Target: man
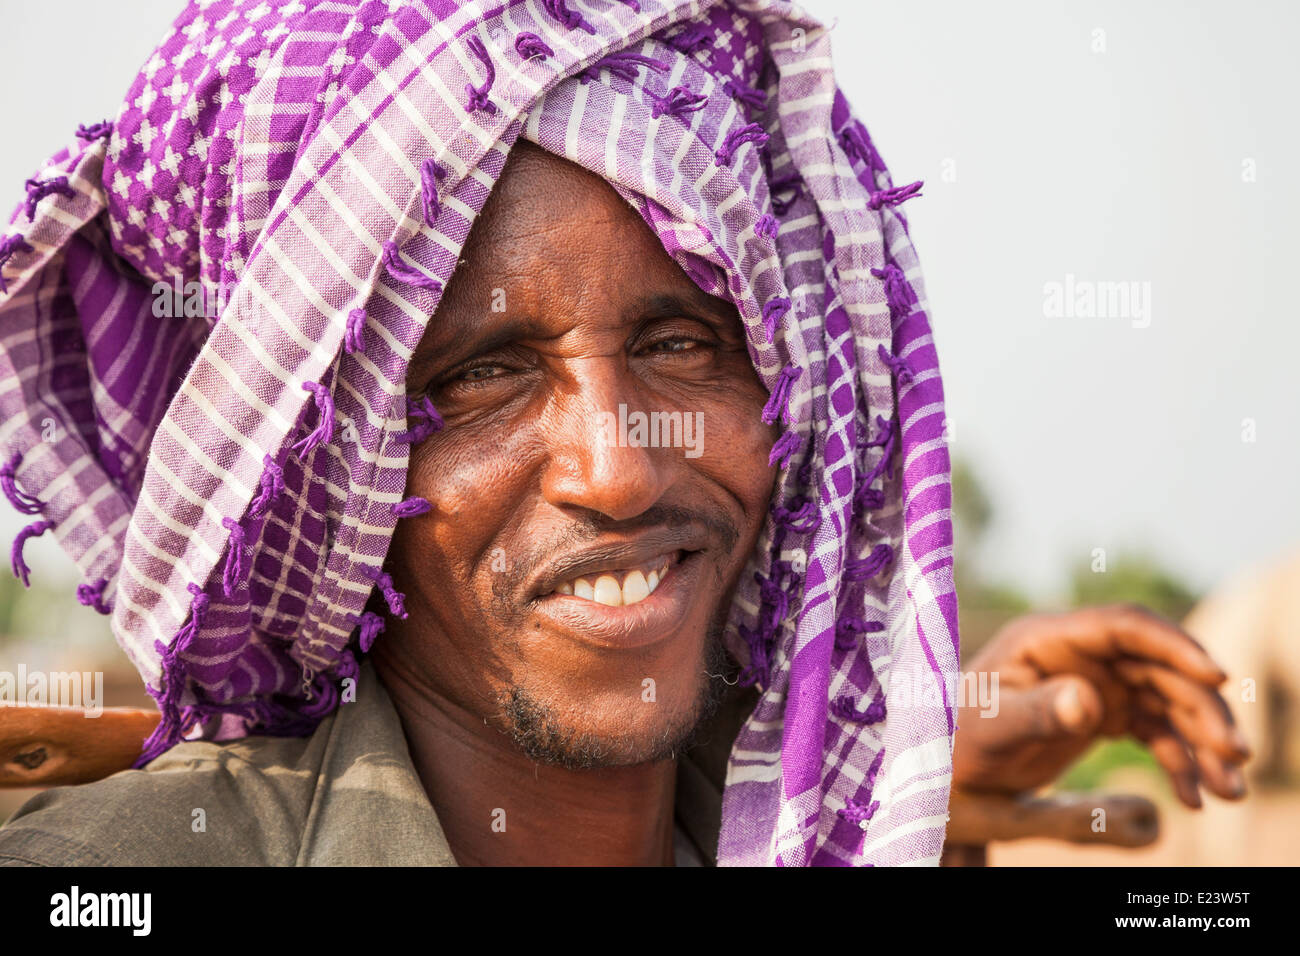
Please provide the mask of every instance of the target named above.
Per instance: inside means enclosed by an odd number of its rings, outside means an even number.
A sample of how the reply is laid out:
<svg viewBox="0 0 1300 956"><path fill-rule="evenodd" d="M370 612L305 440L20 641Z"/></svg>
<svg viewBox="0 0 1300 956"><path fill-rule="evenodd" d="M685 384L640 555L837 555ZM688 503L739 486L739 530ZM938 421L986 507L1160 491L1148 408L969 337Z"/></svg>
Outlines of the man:
<svg viewBox="0 0 1300 956"><path fill-rule="evenodd" d="M109 139L57 160L30 192L29 254L2 309L40 331L41 309L78 320L92 372L140 425L123 431L98 407L99 446L74 429L54 455L13 426L15 495L88 567L87 604L112 595L113 629L156 693L162 717L138 762L149 769L38 797L0 832L0 856L13 862L292 863L935 863L942 852L951 784L987 802L1046 783L1097 732L1143 734L1191 800L1199 777L1216 794L1233 796L1244 751L1213 688L1223 675L1182 633L1126 608L1022 622L983 661L1005 680L997 718L959 709L941 384L900 204L917 190L896 187L829 76L822 28L786 3L684 4L645 1L578 13L563 3L336 9L299 4L281 13L235 2L187 10L137 84ZM195 322L143 362L171 403L114 392L122 370L95 349L113 323L147 325L135 272L236 288L214 327ZM53 460L93 463L117 509L86 526L84 496L61 503ZM21 342L4 343L17 383L5 410L21 423L51 403L41 375L20 375ZM80 385L60 379L55 389L75 423Z"/></svg>

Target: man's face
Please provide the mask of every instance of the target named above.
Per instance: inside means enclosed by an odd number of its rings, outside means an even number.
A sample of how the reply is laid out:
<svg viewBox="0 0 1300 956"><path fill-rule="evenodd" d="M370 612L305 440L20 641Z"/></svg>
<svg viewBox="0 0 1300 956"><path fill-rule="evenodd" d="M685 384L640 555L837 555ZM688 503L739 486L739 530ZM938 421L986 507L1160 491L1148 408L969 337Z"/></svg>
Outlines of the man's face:
<svg viewBox="0 0 1300 956"><path fill-rule="evenodd" d="M447 423L443 430L413 448L406 495L427 498L434 510L399 523L388 562L410 618L392 622L375 650L381 665L473 722L484 721L508 733L534 759L571 767L618 766L669 758L713 708L731 664L719 640L735 586L754 547L775 482L767 457L778 432L759 418L767 394L753 370L735 307L700 291L664 250L640 217L606 182L576 165L521 139L486 204L407 374L411 398L428 395Z"/></svg>

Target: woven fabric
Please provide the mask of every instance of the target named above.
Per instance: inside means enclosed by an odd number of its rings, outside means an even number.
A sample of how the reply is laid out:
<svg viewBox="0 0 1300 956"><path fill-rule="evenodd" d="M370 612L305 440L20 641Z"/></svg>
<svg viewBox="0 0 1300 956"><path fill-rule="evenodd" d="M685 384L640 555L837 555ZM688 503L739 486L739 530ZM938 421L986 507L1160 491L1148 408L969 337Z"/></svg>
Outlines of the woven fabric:
<svg viewBox="0 0 1300 956"><path fill-rule="evenodd" d="M35 520L15 543L15 574L25 538L50 530L86 577L78 598L112 617L113 632L157 699L164 717L141 762L188 736L224 740L254 733L303 735L338 704L338 686L382 628L380 612L405 613L382 564L401 514L411 441L436 440L436 410L407 401L405 371L475 220L519 136L598 173L626 198L699 287L734 303L745 325L753 364L772 397L763 415L785 426L771 459L782 471L761 539L734 600L725 640L763 695L732 749L718 854L720 864L841 865L938 862L946 819L958 653L942 387L915 253L899 206L918 186L897 187L833 78L828 31L794 4L769 0L508 0L496 3L206 0L189 5L143 69L114 121L83 128L31 181L0 248L0 426L6 496Z"/></svg>

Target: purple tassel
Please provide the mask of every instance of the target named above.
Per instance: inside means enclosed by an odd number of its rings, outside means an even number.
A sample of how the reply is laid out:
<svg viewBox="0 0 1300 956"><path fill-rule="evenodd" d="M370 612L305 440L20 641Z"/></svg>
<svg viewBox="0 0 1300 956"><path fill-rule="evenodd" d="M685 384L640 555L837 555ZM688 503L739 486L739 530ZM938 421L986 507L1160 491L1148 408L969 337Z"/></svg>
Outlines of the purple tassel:
<svg viewBox="0 0 1300 956"><path fill-rule="evenodd" d="M21 461L21 452L15 452L6 464L0 468L0 487L6 497L16 510L24 514L34 515L40 513L44 506L38 499L23 492L17 487L15 471Z"/></svg>
<svg viewBox="0 0 1300 956"><path fill-rule="evenodd" d="M773 240L777 237L779 225L778 221L772 214L764 213L760 218L755 227L756 234Z"/></svg>
<svg viewBox="0 0 1300 956"><path fill-rule="evenodd" d="M79 125L76 134L77 137L87 141L92 141L98 139L106 139L112 134L114 126L111 121L106 120L89 126L83 124Z"/></svg>
<svg viewBox="0 0 1300 956"><path fill-rule="evenodd" d="M760 687L765 687L770 679L770 665L765 641L759 632L741 624L737 630L749 649L749 662L738 677L739 685L748 687L757 683Z"/></svg>
<svg viewBox="0 0 1300 956"><path fill-rule="evenodd" d="M865 830L867 822L872 818L879 807L879 801L873 801L867 806L853 800L846 801L846 807L837 811L837 815L848 822L858 824L861 829Z"/></svg>
<svg viewBox="0 0 1300 956"><path fill-rule="evenodd" d="M392 441L409 444L418 444L445 426L444 421L433 405L429 396L424 395L419 402L414 402L407 396L407 418L416 418L418 423L410 430L394 433Z"/></svg>
<svg viewBox="0 0 1300 956"><path fill-rule="evenodd" d="M391 513L400 518L411 517L427 513L432 510L432 504L422 497L412 497L391 506Z"/></svg>
<svg viewBox="0 0 1300 956"><path fill-rule="evenodd" d="M263 517L283 492L285 487L282 469L268 453L264 458L265 469L261 477L259 494L250 505L249 514L255 519Z"/></svg>
<svg viewBox="0 0 1300 956"><path fill-rule="evenodd" d="M890 263L882 270L872 269L870 274L883 280L887 300L895 318L904 318L910 315L912 305L918 301L902 270L896 265Z"/></svg>
<svg viewBox="0 0 1300 956"><path fill-rule="evenodd" d="M919 196L923 181L917 181L906 186L889 188L884 190L874 191L869 194L868 209L877 210L884 205L897 206L910 199Z"/></svg>
<svg viewBox="0 0 1300 956"><path fill-rule="evenodd" d="M800 534L810 534L820 526L821 517L814 503L810 501L804 500L798 509L793 510L778 506L773 512L775 520L786 528Z"/></svg>
<svg viewBox="0 0 1300 956"><path fill-rule="evenodd" d="M723 86L724 91L735 100L742 102L755 109L760 110L766 108L766 93L752 88L739 81L733 79L725 82Z"/></svg>
<svg viewBox="0 0 1300 956"><path fill-rule="evenodd" d="M467 44L484 65L488 76L482 86L477 87L470 83L466 84L467 99L466 110L471 111L482 110L493 116L497 111L497 107L487 98L495 78L495 69L482 39L477 36L472 36L467 39Z"/></svg>
<svg viewBox="0 0 1300 956"><path fill-rule="evenodd" d="M769 467L779 462L784 467L789 457L801 447L802 441L795 432L785 432L774 445L769 456Z"/></svg>
<svg viewBox="0 0 1300 956"><path fill-rule="evenodd" d="M27 196L26 207L28 221L34 220L37 206L40 201L50 195L56 193L70 197L76 195L74 190L70 187L66 176L60 176L45 180L30 179L26 181Z"/></svg>
<svg viewBox="0 0 1300 956"><path fill-rule="evenodd" d="M893 560L894 554L893 548L885 543L874 548L867 558L849 563L844 569L844 577L849 580L860 580L869 579L876 576Z"/></svg>
<svg viewBox="0 0 1300 956"><path fill-rule="evenodd" d="M758 123L751 123L739 129L735 129L728 133L720 149L715 152L716 165L721 166L730 163L736 150L745 143L754 142L757 148L763 148L768 142L770 137Z"/></svg>
<svg viewBox="0 0 1300 956"><path fill-rule="evenodd" d="M861 447L865 448L874 447L887 447L893 435L893 429L894 425L892 420L888 420L877 414L876 421L880 431L877 438L867 441L861 443Z"/></svg>
<svg viewBox="0 0 1300 956"><path fill-rule="evenodd" d="M657 118L664 115L673 116L679 116L684 113L697 111L704 108L708 99L707 95L694 93L685 86L680 85L672 88L664 98L653 97L655 101L652 110L652 118Z"/></svg>
<svg viewBox="0 0 1300 956"><path fill-rule="evenodd" d="M863 443L864 447L882 447L882 455L870 472L863 478L855 499L859 511L866 511L881 507L884 503L883 492L871 489L870 485L886 471L891 479L893 475L893 453L897 438L898 430L896 421L887 422L881 416L877 416L877 422L884 429L883 436L872 441Z"/></svg>
<svg viewBox="0 0 1300 956"><path fill-rule="evenodd" d="M366 314L364 308L357 308L350 312L346 323L344 343L345 350L349 355L359 351L364 351L364 327L366 319Z"/></svg>
<svg viewBox="0 0 1300 956"><path fill-rule="evenodd" d="M912 370L905 360L891 355L881 343L878 347L878 354L882 362L893 371L899 385L911 383L915 378Z"/></svg>
<svg viewBox="0 0 1300 956"><path fill-rule="evenodd" d="M872 702L864 711L856 711L851 698L843 696L839 697L830 705L831 712L842 719L869 725L881 722L886 716L886 704L883 694L878 694Z"/></svg>
<svg viewBox="0 0 1300 956"><path fill-rule="evenodd" d="M772 425L780 415L785 424L791 424L792 418L789 413L788 403L793 384L801 375L803 370L792 363L783 368L762 413L762 422Z"/></svg>
<svg viewBox="0 0 1300 956"><path fill-rule="evenodd" d="M34 248L20 235L12 235L0 240L0 270L6 265L12 256L20 252L33 252ZM8 284L0 272L0 294L8 293Z"/></svg>
<svg viewBox="0 0 1300 956"><path fill-rule="evenodd" d="M319 412L319 423L312 432L293 446L293 450L302 458L312 451L322 443L332 439L335 423L335 407L329 389L319 383L311 382L304 382L302 388L313 393Z"/></svg>
<svg viewBox="0 0 1300 956"><path fill-rule="evenodd" d="M784 297L776 297L766 302L762 310L762 318L766 339L769 343L773 342L777 323L788 311L791 305L791 299Z"/></svg>
<svg viewBox="0 0 1300 956"><path fill-rule="evenodd" d="M591 34L595 36L596 30L580 13L568 9L565 0L543 0L543 9L568 29L580 28Z"/></svg>
<svg viewBox="0 0 1300 956"><path fill-rule="evenodd" d="M765 633L774 635L781 625L789 611L791 598L789 593L775 581L764 576L759 572L755 572L755 580L759 584L764 613L761 628Z"/></svg>
<svg viewBox="0 0 1300 956"><path fill-rule="evenodd" d="M526 60L541 56L554 56L554 51L536 34L529 32L520 32L517 36L515 42L515 48L520 57Z"/></svg>
<svg viewBox="0 0 1300 956"><path fill-rule="evenodd" d="M852 649L857 646L857 633L871 633L883 631L885 627L884 622L874 621L870 622L854 617L846 617L838 621L836 627L835 647L840 650L845 651Z"/></svg>
<svg viewBox="0 0 1300 956"><path fill-rule="evenodd" d="M670 65L661 60L633 52L624 50L609 54L586 67L578 75L584 85L593 79L598 79L601 69L607 69L613 74L630 82L638 77L640 68L644 67L660 72L666 71Z"/></svg>
<svg viewBox="0 0 1300 956"><path fill-rule="evenodd" d="M370 577L380 589L391 612L396 618L407 619L408 615L404 607L404 595L396 590L391 577L388 573L369 567L363 567L363 573Z"/></svg>
<svg viewBox="0 0 1300 956"><path fill-rule="evenodd" d="M421 164L421 178L425 220L428 226L433 227L440 210L440 202L437 184L447 177L447 171L430 156Z"/></svg>
<svg viewBox="0 0 1300 956"><path fill-rule="evenodd" d="M859 123L855 122L841 131L837 138L846 155L860 159L868 165L872 170L883 169L884 165L869 138Z"/></svg>
<svg viewBox="0 0 1300 956"><path fill-rule="evenodd" d="M378 635L385 630L385 622L380 615L368 611L363 613L359 621L359 648L364 653L369 653Z"/></svg>
<svg viewBox="0 0 1300 956"><path fill-rule="evenodd" d="M864 799L870 803L848 800L845 808L837 811L837 815L849 822L855 823L864 831L867 827L867 822L872 818L879 807L879 801L871 801L871 796L874 790L874 785L884 757L884 751L883 746L873 760L865 776L864 785L866 792Z"/></svg>
<svg viewBox="0 0 1300 956"><path fill-rule="evenodd" d="M666 39L667 43L682 52L689 55L711 46L714 40L714 35L707 25L698 22L690 24L682 31Z"/></svg>
<svg viewBox="0 0 1300 956"><path fill-rule="evenodd" d="M355 681L359 676L359 666L357 660L350 650L345 648L340 654L338 661L335 667L335 673L340 680L347 679L352 679Z"/></svg>
<svg viewBox="0 0 1300 956"><path fill-rule="evenodd" d="M26 541L30 538L39 536L53 526L49 521L38 521L23 528L16 537L13 543L11 551L11 562L14 576L20 578L25 588L29 586L29 577L30 570L23 559L23 548Z"/></svg>
<svg viewBox="0 0 1300 956"><path fill-rule="evenodd" d="M181 653L187 651L201 629L210 601L199 585L190 582L186 588L193 594L190 618L178 632L170 645L166 645L160 640L154 641L161 658L162 676L159 689L147 688L150 694L158 703L162 718L152 735L144 742L142 753L132 766L139 769L175 745L186 732L180 718L179 701L183 693L185 677L180 658Z"/></svg>
<svg viewBox="0 0 1300 956"><path fill-rule="evenodd" d="M91 607L99 613L105 615L111 614L111 610L104 601L103 592L108 583L108 578L100 578L93 584L79 584L76 589L76 598L81 605Z"/></svg>
<svg viewBox="0 0 1300 956"><path fill-rule="evenodd" d="M855 503L858 511L862 512L874 510L884 506L884 495L882 490L874 489L864 485L859 491L855 498Z"/></svg>
<svg viewBox="0 0 1300 956"><path fill-rule="evenodd" d="M442 290L442 283L434 277L427 275L418 269L407 265L401 258L397 245L393 240L383 242L383 252L381 258L389 273L394 279L415 287L438 291Z"/></svg>
<svg viewBox="0 0 1300 956"><path fill-rule="evenodd" d="M867 822L872 818L879 807L879 801L872 801L871 796L874 790L874 785L884 757L884 751L883 746L869 766L864 782L865 793L864 802L848 800L845 808L837 811L837 815L849 822L855 823L864 831L867 827Z"/></svg>
<svg viewBox="0 0 1300 956"><path fill-rule="evenodd" d="M790 174L769 183L769 191L774 211L779 216L786 215L793 203L802 196L802 182L796 174ZM779 193L791 188L794 192L789 199L783 200L778 198Z"/></svg>
<svg viewBox="0 0 1300 956"><path fill-rule="evenodd" d="M244 554L245 532L240 523L229 517L225 517L221 523L231 532L228 552L223 574L223 593L228 598L233 598L244 576Z"/></svg>

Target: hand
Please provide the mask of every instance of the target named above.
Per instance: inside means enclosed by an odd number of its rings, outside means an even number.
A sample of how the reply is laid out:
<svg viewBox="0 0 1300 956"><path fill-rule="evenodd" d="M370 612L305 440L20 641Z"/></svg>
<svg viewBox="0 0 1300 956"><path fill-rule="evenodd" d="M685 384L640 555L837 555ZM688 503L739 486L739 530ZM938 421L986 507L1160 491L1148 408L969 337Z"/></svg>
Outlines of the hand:
<svg viewBox="0 0 1300 956"><path fill-rule="evenodd" d="M1227 676L1188 634L1142 607L1115 606L1022 617L1010 623L970 662L968 670L998 674L998 715L984 718L975 702L959 710L953 781L954 792L1021 794L1051 782L1099 737L1131 734L1144 742L1169 776L1179 800L1191 808L1201 807L1200 786L1225 799L1237 799L1245 795L1245 780L1240 768L1250 752L1217 688Z"/></svg>

